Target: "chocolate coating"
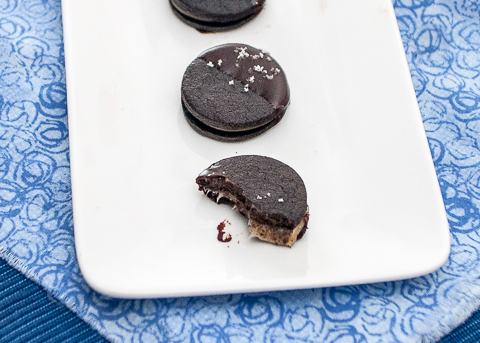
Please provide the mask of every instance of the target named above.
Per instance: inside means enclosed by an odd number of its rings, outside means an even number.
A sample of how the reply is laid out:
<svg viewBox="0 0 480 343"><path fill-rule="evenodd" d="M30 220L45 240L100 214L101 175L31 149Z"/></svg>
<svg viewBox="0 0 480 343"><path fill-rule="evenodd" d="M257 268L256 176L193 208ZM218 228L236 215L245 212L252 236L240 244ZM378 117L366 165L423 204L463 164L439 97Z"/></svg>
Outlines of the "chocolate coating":
<svg viewBox="0 0 480 343"><path fill-rule="evenodd" d="M206 189L216 192L220 191L234 194L242 205L235 203L241 213L250 212L251 217L258 222L292 229L304 219L308 222L307 207L307 192L302 179L291 167L277 160L268 157L253 155L247 155L233 157L221 160L213 164L202 172L196 180L200 190Z"/></svg>
<svg viewBox="0 0 480 343"><path fill-rule="evenodd" d="M244 44L227 44L208 49L197 57L207 62L212 61L215 68L223 72L244 84L248 84L250 90L259 95L273 106L276 110L285 108L289 105L290 99L290 93L286 76L278 62L271 57L269 53ZM222 64L218 65L218 60L222 60ZM253 76L253 81L248 80Z"/></svg>
<svg viewBox="0 0 480 343"><path fill-rule="evenodd" d="M267 53L252 47L241 44L225 44L208 50L199 55L186 69L182 82L182 100L185 111L203 124L215 130L227 132L242 132L259 128L271 123L270 127L274 126L283 116L290 102L290 94L287 79L279 64Z"/></svg>
<svg viewBox="0 0 480 343"><path fill-rule="evenodd" d="M255 17L263 8L265 0L174 0L169 0L175 14L184 22L188 25L205 32L220 32L236 28L246 23Z"/></svg>

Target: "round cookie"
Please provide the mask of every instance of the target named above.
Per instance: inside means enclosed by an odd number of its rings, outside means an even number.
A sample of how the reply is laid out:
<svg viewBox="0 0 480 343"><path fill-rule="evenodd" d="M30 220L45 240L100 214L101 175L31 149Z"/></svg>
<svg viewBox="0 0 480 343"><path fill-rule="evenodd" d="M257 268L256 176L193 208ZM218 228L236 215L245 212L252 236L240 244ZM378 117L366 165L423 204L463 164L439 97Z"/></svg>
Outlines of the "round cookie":
<svg viewBox="0 0 480 343"><path fill-rule="evenodd" d="M174 0L170 0L171 7L176 16L188 25L202 32L220 32L230 30L241 26L248 22L261 12L264 6L265 0Z"/></svg>
<svg viewBox="0 0 480 343"><path fill-rule="evenodd" d="M204 192L208 197L217 202L228 202L249 219L248 225L252 236L257 237L262 240L279 245L292 246L294 242L302 237L306 230L309 218L306 189L302 179L291 167L277 160L268 157L253 155L243 155L221 160L213 164L199 174L196 180L200 190Z"/></svg>
<svg viewBox="0 0 480 343"><path fill-rule="evenodd" d="M200 127L197 121L205 126L195 130L200 133L210 131L209 137L216 140L215 136L224 137L236 137L230 141L236 141L248 139L264 132L278 123L283 116L290 102L290 93L288 84L285 74L279 64L267 53L247 45L239 44L225 44L208 50L199 55L187 68L183 77L181 91L183 108L190 125ZM256 130L254 135L249 131Z"/></svg>
<svg viewBox="0 0 480 343"><path fill-rule="evenodd" d="M255 129L243 131L233 132L221 131L210 127L204 124L191 115L185 107L182 100L182 105L185 117L190 126L198 133L204 136L218 141L227 142L238 142L247 140L253 138L262 134L267 131L272 127L276 125L282 118L284 113L268 123Z"/></svg>

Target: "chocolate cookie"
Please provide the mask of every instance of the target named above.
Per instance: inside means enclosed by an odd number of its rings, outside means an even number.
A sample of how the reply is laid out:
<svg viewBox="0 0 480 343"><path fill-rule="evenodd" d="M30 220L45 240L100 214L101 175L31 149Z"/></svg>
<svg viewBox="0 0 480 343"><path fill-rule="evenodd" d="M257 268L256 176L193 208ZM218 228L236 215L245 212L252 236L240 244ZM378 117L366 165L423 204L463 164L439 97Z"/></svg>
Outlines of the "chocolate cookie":
<svg viewBox="0 0 480 343"><path fill-rule="evenodd" d="M237 210L248 218L248 227L252 236L271 243L290 247L306 233L309 216L306 189L302 179L292 168L281 162L268 157L252 155L245 155L228 158L216 162L200 173L196 180L200 191L204 192L207 196L218 203L229 203Z"/></svg>
<svg viewBox="0 0 480 343"><path fill-rule="evenodd" d="M283 113L279 116L270 122L256 129L237 132L230 132L218 130L209 127L198 120L189 113L187 109L183 105L184 115L191 127L198 133L202 135L218 141L229 142L235 142L244 141L255 137L265 132L275 125L280 121L283 116Z"/></svg>
<svg viewBox="0 0 480 343"><path fill-rule="evenodd" d="M184 112L189 123L196 131L208 137L223 141L237 141L244 140L257 136L277 124L283 116L290 102L290 92L285 74L280 66L268 53L246 45L236 44L225 44L208 50L199 55L187 68L184 74L181 89Z"/></svg>
<svg viewBox="0 0 480 343"><path fill-rule="evenodd" d="M174 0L170 0L171 7L178 18L188 25L202 32L220 32L230 30L238 27L253 19L263 8L265 0Z"/></svg>

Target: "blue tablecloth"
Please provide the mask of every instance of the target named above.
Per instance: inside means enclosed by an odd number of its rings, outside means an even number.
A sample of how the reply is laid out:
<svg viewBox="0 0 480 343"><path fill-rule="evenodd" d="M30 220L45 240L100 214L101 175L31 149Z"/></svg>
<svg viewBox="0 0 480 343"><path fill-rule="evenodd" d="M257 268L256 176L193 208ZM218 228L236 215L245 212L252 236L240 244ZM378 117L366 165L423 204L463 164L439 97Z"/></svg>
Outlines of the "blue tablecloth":
<svg viewBox="0 0 480 343"><path fill-rule="evenodd" d="M39 285L30 280L7 264L4 260L0 258L0 343L102 343L107 342L100 335L60 303L56 301Z"/></svg>
<svg viewBox="0 0 480 343"><path fill-rule="evenodd" d="M480 342L480 311L477 311L463 324L441 340L440 343L475 343Z"/></svg>
<svg viewBox="0 0 480 343"><path fill-rule="evenodd" d="M395 0L394 5L419 103L444 199L452 235L452 255L440 270L425 277L402 281L357 286L270 293L172 299L128 300L110 299L91 290L81 277L74 251L68 148L68 134L60 0L0 0L0 256L43 287L108 339L120 342L287 342L427 342L437 340L468 317L480 304L479 256L480 196L480 6L475 0Z"/></svg>
<svg viewBox="0 0 480 343"><path fill-rule="evenodd" d="M56 301L40 286L36 284L8 265L0 258L0 343L103 343L108 342L60 303ZM477 311L463 324L441 340L440 343L476 343L480 341L480 311Z"/></svg>

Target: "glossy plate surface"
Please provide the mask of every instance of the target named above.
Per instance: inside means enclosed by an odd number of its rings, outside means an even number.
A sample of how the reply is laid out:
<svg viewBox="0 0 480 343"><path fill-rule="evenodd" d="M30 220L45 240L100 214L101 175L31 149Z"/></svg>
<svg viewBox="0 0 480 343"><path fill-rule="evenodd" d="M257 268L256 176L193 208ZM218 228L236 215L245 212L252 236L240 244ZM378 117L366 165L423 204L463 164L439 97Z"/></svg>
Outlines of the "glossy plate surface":
<svg viewBox="0 0 480 343"><path fill-rule="evenodd" d="M441 266L449 254L449 232L444 207L393 10L390 0L349 1L341 0L268 1L261 14L243 28L220 34L202 34L180 22L170 10L168 1L150 0L62 0L63 9L76 251L82 273L89 284L100 292L117 297L161 297L290 289L342 285L402 279L426 274ZM185 67L200 53L213 46L230 42L243 43L267 50L280 63L288 78L291 91L291 105L282 121L266 134L244 143L220 143L196 134L183 118L180 101L180 84ZM266 155L287 163L301 175L307 187L311 218L307 235L290 249L249 240L245 219L226 206L217 206L198 191L194 181L198 173L218 159L241 154ZM217 225L225 219L232 223L225 229L234 237L230 243L217 242Z"/></svg>

